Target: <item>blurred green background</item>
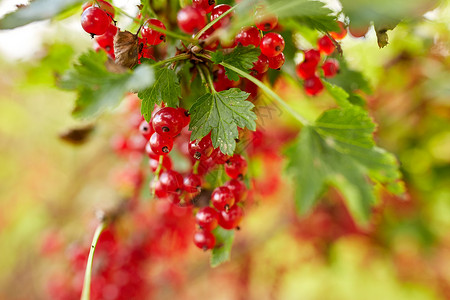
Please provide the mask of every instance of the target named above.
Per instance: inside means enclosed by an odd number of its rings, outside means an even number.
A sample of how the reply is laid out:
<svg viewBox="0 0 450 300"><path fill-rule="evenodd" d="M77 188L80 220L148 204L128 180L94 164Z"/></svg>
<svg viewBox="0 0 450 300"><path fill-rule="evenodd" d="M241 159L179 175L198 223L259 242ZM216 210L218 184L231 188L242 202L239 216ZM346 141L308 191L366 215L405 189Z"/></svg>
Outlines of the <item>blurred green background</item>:
<svg viewBox="0 0 450 300"><path fill-rule="evenodd" d="M325 226L319 217L321 208L327 213L337 204L321 207L311 217L295 222L286 222L293 208L288 189L280 188L276 194L263 200L248 213L237 239L231 262L213 270L207 267L207 256L193 250L186 254L186 259L192 259L197 275L179 291L168 291L162 282L157 299L172 299L177 295L183 299L195 299L199 294L208 299L450 299L450 7L448 1L441 8L420 21L403 23L390 32L390 45L379 50L373 28L367 38L357 39L347 36L342 42L343 51L351 67L362 72L370 81L374 93L366 97L371 114L379 125L376 136L379 145L396 154L400 161L408 191L406 199L399 199L385 195L373 220L374 226L367 232L354 234L347 232L329 236L323 232L338 227L339 220L326 217L329 224ZM73 146L63 142L57 135L69 128L85 124L70 117L76 94L59 90L55 85L55 76L69 67L79 53L91 47L90 39L71 26L72 18L59 23L45 23L47 30L40 48L28 48L32 55L25 59L0 58L0 299L48 299L45 287L53 271L64 269L64 247L75 241L88 244L93 231L95 209L111 207L118 201L112 172L124 164L110 149L109 140L125 123L121 115L122 107L101 117L89 142L82 146ZM62 244L60 253L50 257L43 255L43 247L48 246L50 236L61 240L53 242ZM301 96L300 102L321 101ZM301 233L303 227L311 228L311 234Z"/></svg>

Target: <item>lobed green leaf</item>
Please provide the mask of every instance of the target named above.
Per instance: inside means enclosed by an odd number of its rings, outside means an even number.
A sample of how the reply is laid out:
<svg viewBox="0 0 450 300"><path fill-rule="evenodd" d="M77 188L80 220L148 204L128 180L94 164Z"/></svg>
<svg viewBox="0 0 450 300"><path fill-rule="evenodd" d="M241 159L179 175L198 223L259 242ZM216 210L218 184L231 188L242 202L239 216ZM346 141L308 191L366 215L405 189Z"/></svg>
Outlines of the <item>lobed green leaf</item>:
<svg viewBox="0 0 450 300"><path fill-rule="evenodd" d="M212 54L211 58L214 63L217 64L224 62L242 70L249 74L251 68L253 68L253 63L257 61L260 54L260 49L256 48L252 46L245 47L241 46L237 46L233 51L225 55L218 51ZM239 75L235 72L225 67L226 75L230 80L237 81L239 80Z"/></svg>
<svg viewBox="0 0 450 300"><path fill-rule="evenodd" d="M220 227L218 227L212 231L216 239L216 244L215 248L213 248L211 257L210 262L211 267L216 267L225 262L230 260L231 250L234 238L234 230L226 230Z"/></svg>

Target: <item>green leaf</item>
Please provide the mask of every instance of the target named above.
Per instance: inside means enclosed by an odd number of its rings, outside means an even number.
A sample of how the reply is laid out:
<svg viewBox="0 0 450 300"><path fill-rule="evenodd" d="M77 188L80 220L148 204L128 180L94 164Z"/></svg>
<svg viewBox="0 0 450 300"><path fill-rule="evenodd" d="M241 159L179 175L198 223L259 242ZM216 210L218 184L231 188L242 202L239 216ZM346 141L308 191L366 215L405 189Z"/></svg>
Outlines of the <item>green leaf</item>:
<svg viewBox="0 0 450 300"><path fill-rule="evenodd" d="M76 5L84 2L80 0L60 0L56 1L52 0L35 0L30 2L27 6L22 7L4 16L0 21L0 29L11 29L31 23L31 22L43 20L51 18L66 10L71 8Z"/></svg>
<svg viewBox="0 0 450 300"><path fill-rule="evenodd" d="M366 112L358 106L348 106L344 108L328 110L311 126L304 127L299 137L293 146L287 152L290 159L288 169L293 176L297 190L295 194L298 213L306 213L312 208L327 185L332 185L338 188L344 196L351 212L358 222L367 222L371 207L375 201L373 186L369 179L373 182L386 185L390 191L399 194L403 193L403 187L400 181L401 176L396 159L393 155L375 146L372 136L375 126Z"/></svg>
<svg viewBox="0 0 450 300"><path fill-rule="evenodd" d="M74 68L68 71L63 75L59 84L62 88L70 90L77 90L79 95L76 101L76 106L73 113L76 117L86 118L97 115L107 109L113 108L119 104L125 93L146 88L152 84L154 80L153 70L150 66L142 65L137 68L133 71L127 70L122 73L112 73L108 71L105 64L107 60L106 54L102 51L97 53L93 51L90 51L81 55L79 59L79 64L75 65Z"/></svg>
<svg viewBox="0 0 450 300"><path fill-rule="evenodd" d="M234 238L234 230L226 230L220 227L218 227L212 231L216 239L216 245L212 252L210 263L211 267L216 267L225 262L230 260L231 249Z"/></svg>
<svg viewBox="0 0 450 300"><path fill-rule="evenodd" d="M168 106L173 107L177 107L179 104L179 97L181 97L181 89L177 75L174 70L167 68L159 68L156 73L156 78L154 84L150 87L146 89L142 90L138 93L138 97L142 99L141 112L145 119L145 120L149 121L155 104L159 105L163 102Z"/></svg>
<svg viewBox="0 0 450 300"><path fill-rule="evenodd" d="M255 113L251 111L254 106L251 102L247 101L249 94L244 92L236 88L231 89L211 94L207 94L199 98L193 105L190 110L191 120L189 128L192 132L191 136L191 140L200 139L207 135L211 132L211 139L215 148L220 147L221 151L226 154L232 155L236 146L236 140L238 137L238 132L237 127L243 128L245 127L255 131L256 127L256 117Z"/></svg>
<svg viewBox="0 0 450 300"><path fill-rule="evenodd" d="M258 58L260 54L260 50L252 46L245 47L241 46L237 46L232 52L225 55L218 51L212 54L211 58L214 63L217 64L224 62L229 64L246 72L249 73L250 69L253 68L253 64ZM230 80L237 81L239 80L239 75L235 72L225 67L226 75Z"/></svg>

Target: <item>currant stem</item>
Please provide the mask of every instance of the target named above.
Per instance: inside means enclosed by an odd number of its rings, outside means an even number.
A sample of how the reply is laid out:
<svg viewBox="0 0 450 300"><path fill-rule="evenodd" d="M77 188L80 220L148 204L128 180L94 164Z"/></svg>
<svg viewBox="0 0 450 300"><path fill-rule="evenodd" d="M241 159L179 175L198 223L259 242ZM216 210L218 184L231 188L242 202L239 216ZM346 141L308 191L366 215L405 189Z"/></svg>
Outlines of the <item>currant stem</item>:
<svg viewBox="0 0 450 300"><path fill-rule="evenodd" d="M194 165L193 168L193 174L197 175L198 173L198 169L200 162L200 160L197 160Z"/></svg>
<svg viewBox="0 0 450 300"><path fill-rule="evenodd" d="M304 126L310 125L310 122L306 118L299 114L295 111L279 96L272 90L259 80L243 71L233 66L223 62L219 64L237 73L241 76L249 80L258 86L265 93L280 104L281 106Z"/></svg>
<svg viewBox="0 0 450 300"><path fill-rule="evenodd" d="M184 54L180 54L164 60L158 62L154 64L152 64L153 67L157 67L165 64L182 60L186 60L190 58L190 55L185 53Z"/></svg>
<svg viewBox="0 0 450 300"><path fill-rule="evenodd" d="M197 40L210 28L216 23L229 14L238 7L239 4L236 4L236 5L232 7L227 11L221 15L217 18L212 21L202 28L194 37L195 40Z"/></svg>
<svg viewBox="0 0 450 300"><path fill-rule="evenodd" d="M164 156L162 155L159 156L159 161L158 166L155 172L155 179L158 180L162 169L163 165Z"/></svg>
<svg viewBox="0 0 450 300"><path fill-rule="evenodd" d="M197 68L198 70L203 83L208 86L212 94L216 93L216 89L215 91L214 86L209 70L208 71L206 67L203 67L199 65L197 65Z"/></svg>
<svg viewBox="0 0 450 300"><path fill-rule="evenodd" d="M163 33L167 36L170 36L177 39L186 41L186 42L198 44L198 40L191 38L187 36L175 33L154 25L152 24L146 24L147 27L152 29L158 32Z"/></svg>
<svg viewBox="0 0 450 300"><path fill-rule="evenodd" d="M95 250L100 236L103 231L107 226L107 222L106 221L102 221L97 227L95 231L94 235L90 249L88 260L86 268L85 275L81 297L81 300L89 300L90 298L90 290L92 271L93 259Z"/></svg>

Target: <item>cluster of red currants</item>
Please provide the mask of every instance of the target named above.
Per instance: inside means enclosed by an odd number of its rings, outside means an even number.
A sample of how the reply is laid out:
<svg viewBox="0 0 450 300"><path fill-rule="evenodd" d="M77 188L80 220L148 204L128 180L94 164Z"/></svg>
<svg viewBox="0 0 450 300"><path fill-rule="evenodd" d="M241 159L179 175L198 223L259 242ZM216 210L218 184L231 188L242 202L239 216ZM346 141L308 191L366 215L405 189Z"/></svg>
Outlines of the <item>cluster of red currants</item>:
<svg viewBox="0 0 450 300"><path fill-rule="evenodd" d="M330 56L336 49L335 41L344 38L347 33L344 23L338 21L338 25L340 28L340 32L330 32L330 36L326 35L322 36L317 42L317 49L309 49L304 52L304 60L296 66L296 72L299 77L304 80L304 88L306 93L311 96L319 94L324 88L323 84L319 76L318 70L321 59L321 55ZM321 66L324 78L334 77L339 72L339 63L336 59L330 58L326 58ZM334 41L329 37L331 36L334 40Z"/></svg>

